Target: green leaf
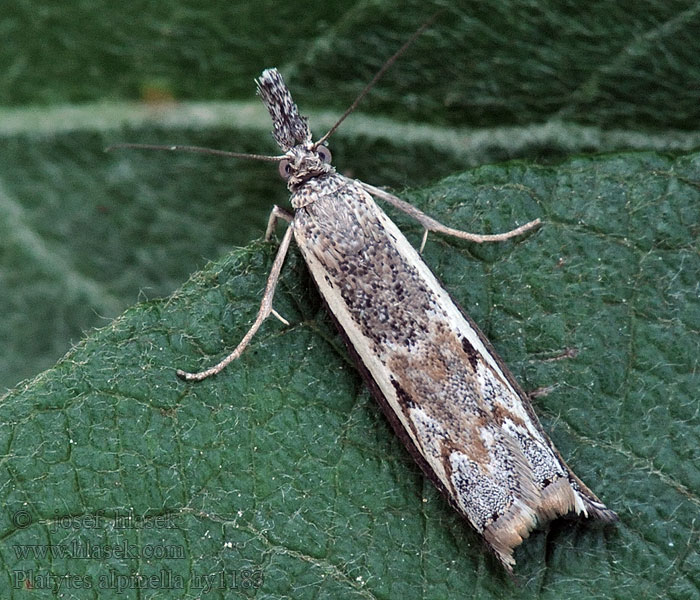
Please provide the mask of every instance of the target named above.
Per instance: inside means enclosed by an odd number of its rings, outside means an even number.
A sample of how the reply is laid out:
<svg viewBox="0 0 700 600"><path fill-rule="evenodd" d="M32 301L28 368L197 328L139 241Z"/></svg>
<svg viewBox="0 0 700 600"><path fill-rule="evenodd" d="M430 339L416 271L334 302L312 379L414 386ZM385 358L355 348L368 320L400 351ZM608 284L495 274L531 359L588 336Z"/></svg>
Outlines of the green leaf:
<svg viewBox="0 0 700 600"><path fill-rule="evenodd" d="M405 197L446 223L495 232L540 215L546 223L539 232L514 242L481 247L432 235L424 256L451 292L483 328L526 389L553 386L535 405L547 430L571 466L622 519L609 531L573 521L533 534L516 553L519 584L507 578L476 537L420 473L361 384L328 320L296 250L289 257L273 304L292 323L289 327L269 318L245 354L214 379L187 385L174 376L175 368L197 369L219 359L238 342L254 318L276 245L258 241L208 265L169 298L141 303L82 341L53 368L3 398L0 404L5 475L1 556L10 585L41 587L48 573L92 582L92 591L72 590L73 597L118 597L115 587L147 585L127 575L155 576L143 597L196 598L207 575L214 577L208 597L228 598L236 578L240 597L421 598L470 597L692 598L700 588L697 526L700 477L696 455L699 427L696 397L699 326L697 225L700 220L700 154L675 158L637 153L573 159L552 167L516 163L467 171ZM130 548L136 556L85 559L56 556L64 548L107 548ZM27 545L58 545L51 559L33 558ZM420 239L419 227L394 214L415 243ZM113 520L134 512L132 528L115 528Z"/></svg>
<svg viewBox="0 0 700 600"><path fill-rule="evenodd" d="M172 379L172 368L206 365L239 341L255 311L273 249L261 243L228 253L261 236L271 204L286 202L286 192L271 166L187 155L102 152L112 142L197 144L241 151L274 152L269 123L251 82L266 67L279 66L317 135L327 129L390 54L443 2L333 2L241 3L168 0L154 3L12 1L3 3L0 85L0 285L4 308L0 328L0 391L30 376L0 401L6 514L0 551L11 592L13 571L33 568L34 594L52 595L37 575L93 574L93 590L61 588L67 597L117 597L114 588L95 590L102 574L128 587L119 597L136 597L135 582L115 578L136 571L181 574L187 591L143 590L142 597L222 597L221 587L205 595L194 575L227 571L243 596L254 594L247 567L262 567L269 596L389 597L504 596L692 597L697 594L697 416L697 154L681 155L700 146L697 92L700 15L692 3L623 4L609 0L579 9L569 3L485 2L450 6L389 72L330 141L338 169L376 185L420 188L411 198L437 218L467 229L503 229L540 215L547 227L517 244L480 248L432 236L425 255L453 293L485 329L527 389L557 385L536 407L570 464L624 519L613 533L565 525L532 537L518 553L521 587L516 589L483 554L476 538L423 480L366 395L322 312L298 257L290 256L276 305L294 327L267 322L242 361L215 381L188 387ZM102 546L123 543L175 552L169 559L19 559L16 545L71 542L77 538ZM168 296L209 260L225 257L166 301L148 301L82 342L56 369L40 375L93 327L105 325L138 300ZM84 518L122 516L129 508L167 522L118 531L109 520L92 527ZM513 158L528 162L480 169L433 187L425 187L464 168ZM653 149L596 159L570 158L578 153ZM576 359L551 361L569 347L579 350ZM418 241L420 234L406 218L392 214ZM73 516L78 529L56 525L56 518ZM25 508L35 524L21 530L22 512Z"/></svg>

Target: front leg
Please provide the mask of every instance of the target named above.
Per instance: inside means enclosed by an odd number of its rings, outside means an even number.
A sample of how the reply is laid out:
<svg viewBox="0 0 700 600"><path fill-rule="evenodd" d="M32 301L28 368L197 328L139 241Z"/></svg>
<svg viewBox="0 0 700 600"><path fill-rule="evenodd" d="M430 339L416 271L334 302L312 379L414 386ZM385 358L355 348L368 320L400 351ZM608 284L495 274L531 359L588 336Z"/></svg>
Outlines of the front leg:
<svg viewBox="0 0 700 600"><path fill-rule="evenodd" d="M289 211L277 205L274 205L269 217L264 240L269 241L274 233L278 220L285 220L286 222L291 224L293 220L293 214Z"/></svg>

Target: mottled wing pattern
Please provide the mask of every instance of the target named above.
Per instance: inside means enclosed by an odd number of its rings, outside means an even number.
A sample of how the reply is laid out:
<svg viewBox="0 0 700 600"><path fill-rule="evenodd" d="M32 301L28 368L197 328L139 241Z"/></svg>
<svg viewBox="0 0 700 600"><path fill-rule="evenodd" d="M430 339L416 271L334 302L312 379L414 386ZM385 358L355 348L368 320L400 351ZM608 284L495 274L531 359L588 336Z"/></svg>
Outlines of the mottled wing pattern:
<svg viewBox="0 0 700 600"><path fill-rule="evenodd" d="M394 427L430 477L487 542L507 569L513 568L513 550L536 525L571 512L612 520L614 516L570 470L543 430L526 397L480 331L458 307L393 222L382 211L360 184L334 173L310 180L293 194L292 203L297 209L293 224L295 238L324 299L373 389Z"/></svg>
<svg viewBox="0 0 700 600"><path fill-rule="evenodd" d="M288 183L295 212L292 224L295 238L315 281L358 366L391 423L423 470L483 537L506 568L512 571L514 550L536 525L571 512L608 520L616 518L569 469L541 427L526 396L476 325L463 313L391 220L382 212L362 185L337 174L314 147L306 119L301 117L278 71L268 68L258 80L258 90L274 121L274 134L289 164Z"/></svg>

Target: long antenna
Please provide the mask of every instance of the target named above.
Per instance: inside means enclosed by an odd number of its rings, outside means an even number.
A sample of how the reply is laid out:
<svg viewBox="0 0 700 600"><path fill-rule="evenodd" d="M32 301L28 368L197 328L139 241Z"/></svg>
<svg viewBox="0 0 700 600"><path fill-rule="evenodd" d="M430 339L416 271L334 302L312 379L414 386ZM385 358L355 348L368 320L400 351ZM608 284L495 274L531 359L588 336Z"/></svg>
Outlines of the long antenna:
<svg viewBox="0 0 700 600"><path fill-rule="evenodd" d="M314 143L314 149L322 144L337 130L340 125L357 107L362 100L384 74L396 61L414 42L436 19L444 10L444 9L433 14L424 24L420 26L406 42L389 58L371 80L364 88L336 123L330 129L327 133Z"/></svg>
<svg viewBox="0 0 700 600"><path fill-rule="evenodd" d="M234 158L240 158L264 161L269 162L278 162L284 159L285 155L277 156L232 152L197 146L181 145L161 145L128 143L118 143L105 148L106 152L116 149L139 149L169 151L183 151L188 152L222 156Z"/></svg>

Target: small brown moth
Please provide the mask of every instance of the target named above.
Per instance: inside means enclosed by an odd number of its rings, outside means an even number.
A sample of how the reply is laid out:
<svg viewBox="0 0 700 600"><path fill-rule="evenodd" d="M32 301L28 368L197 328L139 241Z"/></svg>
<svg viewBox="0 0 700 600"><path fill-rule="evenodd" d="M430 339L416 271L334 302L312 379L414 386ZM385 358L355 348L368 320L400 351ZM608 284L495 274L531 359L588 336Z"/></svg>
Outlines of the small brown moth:
<svg viewBox="0 0 700 600"><path fill-rule="evenodd" d="M373 200L372 195L386 201L416 219L425 228L424 245L428 230L476 242L507 240L539 226L539 219L504 234L479 235L448 228L391 194L370 185L341 176L330 163L331 156L325 142L377 80L423 29L425 25L390 59L331 130L315 143L277 69L265 70L257 82L258 92L272 117L275 139L285 154L278 156L245 155L214 151L218 154L276 161L290 191L294 214L274 206L266 234L269 238L279 217L289 222L270 273L257 319L236 349L217 365L199 373L177 372L185 381L200 381L219 372L241 354L265 319L274 312L271 300L292 235L327 306L374 397L418 464L454 507L471 524L506 569L512 573L514 548L535 528L559 516L572 513L611 522L617 518L568 467L541 426L526 395L478 327L453 300L405 237ZM189 147L169 147L205 151Z"/></svg>

